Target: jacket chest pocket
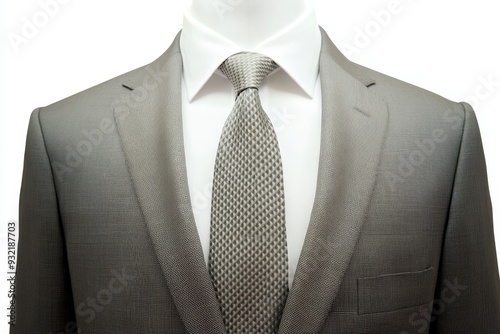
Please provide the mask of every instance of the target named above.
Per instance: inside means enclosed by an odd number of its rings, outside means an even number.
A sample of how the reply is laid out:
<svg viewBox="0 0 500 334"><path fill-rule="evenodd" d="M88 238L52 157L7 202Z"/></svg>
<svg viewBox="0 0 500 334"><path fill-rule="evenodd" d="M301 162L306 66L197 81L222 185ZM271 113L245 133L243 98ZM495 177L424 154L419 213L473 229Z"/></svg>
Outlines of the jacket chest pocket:
<svg viewBox="0 0 500 334"><path fill-rule="evenodd" d="M433 267L418 271L397 273L371 277L357 278L358 300L358 315L393 311L410 307L414 307L428 303L433 299L435 287L435 271Z"/></svg>

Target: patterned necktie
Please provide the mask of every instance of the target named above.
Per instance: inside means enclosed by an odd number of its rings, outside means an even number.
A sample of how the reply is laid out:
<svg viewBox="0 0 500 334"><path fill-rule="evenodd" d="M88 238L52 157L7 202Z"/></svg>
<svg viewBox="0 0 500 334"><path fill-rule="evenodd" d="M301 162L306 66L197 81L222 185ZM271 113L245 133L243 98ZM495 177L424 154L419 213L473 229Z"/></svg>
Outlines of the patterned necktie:
<svg viewBox="0 0 500 334"><path fill-rule="evenodd" d="M282 164L276 135L270 120L262 108L258 90L262 80L278 66L274 61L262 55L251 53L241 53L229 57L219 68L232 83L236 92L235 106L225 123L220 140L215 163L212 197L209 261L209 270L220 306L227 333L276 333L288 293L288 262L285 223L285 212Z"/></svg>

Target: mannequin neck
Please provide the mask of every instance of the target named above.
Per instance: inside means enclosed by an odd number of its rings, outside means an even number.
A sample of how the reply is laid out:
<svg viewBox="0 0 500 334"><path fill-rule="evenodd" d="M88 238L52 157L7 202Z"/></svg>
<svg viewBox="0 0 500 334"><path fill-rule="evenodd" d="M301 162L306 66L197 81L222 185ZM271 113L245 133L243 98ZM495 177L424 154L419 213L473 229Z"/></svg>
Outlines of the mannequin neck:
<svg viewBox="0 0 500 334"><path fill-rule="evenodd" d="M227 38L240 47L246 49L252 49L270 37L276 34L286 27L290 25L302 15L307 12L309 8L306 4L306 0L192 0L191 6L188 10L188 13L199 22L214 31Z"/></svg>

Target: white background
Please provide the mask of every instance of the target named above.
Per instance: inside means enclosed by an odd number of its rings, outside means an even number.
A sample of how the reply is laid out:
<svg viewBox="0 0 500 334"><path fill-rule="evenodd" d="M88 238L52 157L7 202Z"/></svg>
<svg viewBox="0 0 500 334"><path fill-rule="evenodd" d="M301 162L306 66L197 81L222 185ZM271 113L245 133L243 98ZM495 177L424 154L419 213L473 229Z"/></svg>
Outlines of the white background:
<svg viewBox="0 0 500 334"><path fill-rule="evenodd" d="M23 162L24 145L29 115L34 108L49 104L113 77L150 62L162 54L182 26L182 14L189 1L157 0L127 1L123 0L96 1L59 0L59 8L43 23L43 9L41 4L52 0L35 0L9 1L3 0L0 5L0 48L1 52L0 97L0 255L0 285L0 313L0 333L7 333L7 284L3 277L7 271L7 247L6 243L7 221L18 219L18 200ZM500 30L497 1L489 0L462 1L442 0L365 0L349 1L311 0L317 14L319 23L350 59L374 69L430 90L454 101L468 101L474 106L480 124L488 167L490 187L496 221L497 249L500 249L500 160L497 145L500 141L500 49L498 34ZM21 36L26 20L44 25L15 48L9 39L14 34ZM391 16L377 22L374 13L396 7ZM346 50L347 46L356 47L355 52ZM484 85L488 78L494 85ZM369 34L363 38L360 31Z"/></svg>

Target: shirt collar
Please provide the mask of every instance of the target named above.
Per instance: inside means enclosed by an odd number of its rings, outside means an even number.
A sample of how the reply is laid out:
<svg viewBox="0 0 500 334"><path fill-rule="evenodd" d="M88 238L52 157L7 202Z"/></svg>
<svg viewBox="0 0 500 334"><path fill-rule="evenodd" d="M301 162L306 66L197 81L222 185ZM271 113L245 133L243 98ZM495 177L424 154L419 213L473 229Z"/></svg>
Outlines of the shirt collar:
<svg viewBox="0 0 500 334"><path fill-rule="evenodd" d="M183 62L183 74L189 101L193 99L218 68L222 62L230 56L240 52L249 51L263 54L274 60L311 99L313 97L319 68L319 56L321 49L321 34L312 8L289 26L263 42L252 50L244 50L230 40L202 24L186 11L180 41L180 46Z"/></svg>

